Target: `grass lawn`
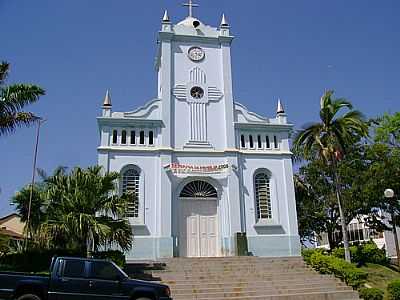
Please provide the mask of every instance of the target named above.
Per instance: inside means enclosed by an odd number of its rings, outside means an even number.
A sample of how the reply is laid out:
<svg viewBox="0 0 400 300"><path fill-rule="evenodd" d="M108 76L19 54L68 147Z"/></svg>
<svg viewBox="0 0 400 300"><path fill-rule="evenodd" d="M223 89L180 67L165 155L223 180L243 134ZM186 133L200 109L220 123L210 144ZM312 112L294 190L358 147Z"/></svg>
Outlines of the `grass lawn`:
<svg viewBox="0 0 400 300"><path fill-rule="evenodd" d="M387 284L392 280L395 279L400 279L400 273L393 270L387 267L381 265L373 264L370 263L365 266L361 268L363 270L367 272L368 272L368 277L367 282L368 286L376 288L379 288L385 291L386 291Z"/></svg>

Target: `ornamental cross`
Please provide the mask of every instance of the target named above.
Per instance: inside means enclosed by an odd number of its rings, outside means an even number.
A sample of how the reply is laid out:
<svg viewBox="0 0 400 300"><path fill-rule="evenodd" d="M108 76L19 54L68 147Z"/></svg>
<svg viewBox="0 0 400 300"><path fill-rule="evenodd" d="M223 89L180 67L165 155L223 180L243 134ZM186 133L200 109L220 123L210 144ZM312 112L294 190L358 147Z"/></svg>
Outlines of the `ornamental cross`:
<svg viewBox="0 0 400 300"><path fill-rule="evenodd" d="M189 17L192 17L193 15L193 8L195 7L199 7L199 5L198 4L194 4L192 0L189 0L189 3L184 3L183 6L188 7L189 7Z"/></svg>

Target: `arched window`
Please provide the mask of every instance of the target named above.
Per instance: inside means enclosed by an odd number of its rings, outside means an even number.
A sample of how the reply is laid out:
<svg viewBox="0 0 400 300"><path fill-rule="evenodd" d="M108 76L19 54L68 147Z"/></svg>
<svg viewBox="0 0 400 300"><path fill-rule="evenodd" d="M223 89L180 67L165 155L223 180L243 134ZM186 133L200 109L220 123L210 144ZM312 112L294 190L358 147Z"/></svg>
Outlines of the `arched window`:
<svg viewBox="0 0 400 300"><path fill-rule="evenodd" d="M140 175L138 171L134 169L128 169L123 173L122 178L122 193L128 196L129 198L127 212L127 217L131 217L135 218L139 217L139 189Z"/></svg>
<svg viewBox="0 0 400 300"><path fill-rule="evenodd" d="M121 144L126 144L127 142L127 134L126 130L123 130L121 134Z"/></svg>
<svg viewBox="0 0 400 300"><path fill-rule="evenodd" d="M153 145L154 143L154 135L153 131L149 131L149 145Z"/></svg>
<svg viewBox="0 0 400 300"><path fill-rule="evenodd" d="M132 130L130 134L130 144L136 144L136 134L134 130Z"/></svg>
<svg viewBox="0 0 400 300"><path fill-rule="evenodd" d="M245 139L244 135L241 135L241 148L245 148L246 147L245 143Z"/></svg>
<svg viewBox="0 0 400 300"><path fill-rule="evenodd" d="M270 186L270 176L266 173L258 173L255 177L254 182L256 206L257 217L259 220L268 219L272 219L271 197Z"/></svg>
<svg viewBox="0 0 400 300"><path fill-rule="evenodd" d="M113 144L117 144L118 133L117 130L113 130L112 138L112 142Z"/></svg>
<svg viewBox="0 0 400 300"><path fill-rule="evenodd" d="M140 131L139 141L140 139L139 143L142 145L146 144L145 143L145 135L144 131Z"/></svg>
<svg viewBox="0 0 400 300"><path fill-rule="evenodd" d="M180 194L180 197L185 198L217 198L217 192L215 188L209 183L205 181L197 180L189 183L184 187Z"/></svg>
<svg viewBox="0 0 400 300"><path fill-rule="evenodd" d="M274 136L274 146L277 150L279 148L277 136L275 134Z"/></svg>
<svg viewBox="0 0 400 300"><path fill-rule="evenodd" d="M259 136L258 134L257 139L258 149L261 149L262 147L262 143L260 134Z"/></svg>
<svg viewBox="0 0 400 300"><path fill-rule="evenodd" d="M270 140L268 134L266 137L266 148L270 148Z"/></svg>
<svg viewBox="0 0 400 300"><path fill-rule="evenodd" d="M254 144L253 137L252 135L249 135L249 144L250 148L254 148Z"/></svg>

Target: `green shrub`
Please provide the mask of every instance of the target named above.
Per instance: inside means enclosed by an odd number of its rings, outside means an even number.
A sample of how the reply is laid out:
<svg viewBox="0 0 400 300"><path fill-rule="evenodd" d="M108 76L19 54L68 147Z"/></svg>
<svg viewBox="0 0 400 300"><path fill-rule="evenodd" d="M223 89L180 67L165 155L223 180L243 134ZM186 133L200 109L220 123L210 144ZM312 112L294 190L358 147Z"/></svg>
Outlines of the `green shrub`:
<svg viewBox="0 0 400 300"><path fill-rule="evenodd" d="M311 249L306 248L304 249L302 249L301 253L305 262L308 264L310 264L310 259L312 255L313 254L317 252L323 254L327 251L326 250L321 248L309 248Z"/></svg>
<svg viewBox="0 0 400 300"><path fill-rule="evenodd" d="M104 259L109 259L122 268L124 268L126 264L126 259L124 253L120 251L116 250L108 250L110 251L105 251L93 253L93 257L95 258Z"/></svg>
<svg viewBox="0 0 400 300"><path fill-rule="evenodd" d="M352 262L357 263L359 266L364 265L367 263L371 263L383 265L387 265L389 261L386 255L385 250L378 248L375 243L371 241L371 242L350 247L350 251ZM342 247L340 248L336 248L332 251L332 255L339 258L344 258L344 248Z"/></svg>
<svg viewBox="0 0 400 300"><path fill-rule="evenodd" d="M386 256L386 253L384 249L379 249L374 242L370 242L363 245L362 246L363 257L367 258L366 259L366 262L378 264L385 265L389 264L389 260Z"/></svg>
<svg viewBox="0 0 400 300"><path fill-rule="evenodd" d="M387 289L388 295L388 299L391 300L400 300L400 279L396 279L396 280L391 281L388 285Z"/></svg>
<svg viewBox="0 0 400 300"><path fill-rule="evenodd" d="M359 291L360 298L367 300L383 300L384 296L384 291L380 290L382 289L374 288L364 288Z"/></svg>
<svg viewBox="0 0 400 300"><path fill-rule="evenodd" d="M334 274L338 278L339 278L343 281L348 285L354 288L358 288L366 281L368 274L362 270L347 262L342 259L332 256L325 255L319 252L314 252L310 258L310 265L319 272L323 274Z"/></svg>

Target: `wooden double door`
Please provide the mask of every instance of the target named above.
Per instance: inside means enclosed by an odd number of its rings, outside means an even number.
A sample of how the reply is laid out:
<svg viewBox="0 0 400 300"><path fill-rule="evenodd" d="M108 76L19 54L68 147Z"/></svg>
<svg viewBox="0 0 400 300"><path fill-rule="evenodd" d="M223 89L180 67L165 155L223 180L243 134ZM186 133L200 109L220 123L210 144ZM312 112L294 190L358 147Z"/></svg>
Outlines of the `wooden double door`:
<svg viewBox="0 0 400 300"><path fill-rule="evenodd" d="M180 256L189 257L214 257L219 256L218 218L217 209L217 199L211 198L196 198L194 199L180 198L180 235L179 241L180 245Z"/></svg>

